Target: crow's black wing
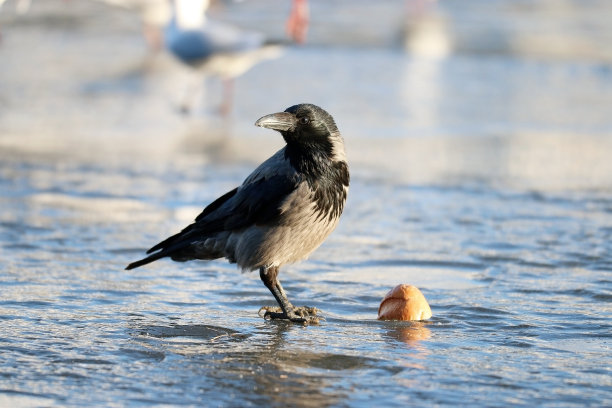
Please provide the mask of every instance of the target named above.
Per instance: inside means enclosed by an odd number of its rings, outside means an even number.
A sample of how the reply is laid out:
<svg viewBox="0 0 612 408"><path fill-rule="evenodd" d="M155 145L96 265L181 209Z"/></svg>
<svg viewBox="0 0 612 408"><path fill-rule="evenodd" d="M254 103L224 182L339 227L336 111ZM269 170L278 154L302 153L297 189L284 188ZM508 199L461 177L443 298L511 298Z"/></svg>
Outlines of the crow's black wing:
<svg viewBox="0 0 612 408"><path fill-rule="evenodd" d="M180 232L174 235L169 237L163 241L157 244L148 250L146 254L149 254L171 245L178 239L182 236L186 236L188 234L192 231L199 221L203 220L206 216L212 213L220 207L235 195L239 188L235 188L218 198L206 207L196 218L194 223L189 225Z"/></svg>
<svg viewBox="0 0 612 408"><path fill-rule="evenodd" d="M253 225L265 225L275 221L280 215L282 204L286 199L299 185L299 178L283 175L274 175L269 177L260 177L225 194L206 207L201 214L196 217L195 221L180 232L168 238L149 249L147 253L152 255L142 260L132 263L125 269L131 269L170 255L175 252L183 249L195 241L201 240L207 236L223 231L238 230Z"/></svg>
<svg viewBox="0 0 612 408"><path fill-rule="evenodd" d="M253 225L265 225L275 221L280 214L280 209L283 202L298 187L298 182L293 178L282 175L276 175L271 177L263 177L241 186L217 200L207 207L186 230L191 227L190 234L196 232L200 235L206 235L224 231L238 230Z"/></svg>
<svg viewBox="0 0 612 408"><path fill-rule="evenodd" d="M241 187L232 201L232 206L227 214L222 214L223 222L222 230L232 230L244 228L253 225L266 225L277 221L281 211L281 207L284 202L297 188L299 184L299 180L295 177L290 177L283 175L276 175L271 177L262 178Z"/></svg>

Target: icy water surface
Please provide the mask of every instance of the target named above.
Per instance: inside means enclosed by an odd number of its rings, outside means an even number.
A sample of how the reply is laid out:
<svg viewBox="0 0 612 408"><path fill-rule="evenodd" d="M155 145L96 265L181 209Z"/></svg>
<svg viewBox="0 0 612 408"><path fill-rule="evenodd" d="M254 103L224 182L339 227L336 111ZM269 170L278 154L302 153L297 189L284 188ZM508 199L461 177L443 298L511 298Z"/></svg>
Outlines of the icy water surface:
<svg viewBox="0 0 612 408"><path fill-rule="evenodd" d="M30 24L3 16L0 76L0 323L0 406L413 406L612 406L612 138L612 72L609 61L598 54L578 59L527 56L504 49L493 55L458 51L445 57L421 58L396 47L321 46L316 40L331 34L314 29L312 47L287 50L282 58L258 66L236 82L236 109L227 121L213 118L214 101L187 118L176 115L176 101L185 78L180 68L161 56L144 70L139 64L143 57L136 17L80 1L65 15L34 2ZM310 327L262 320L257 311L275 302L256 274L242 274L226 261L178 263L164 260L129 272L122 269L158 241L189 223L205 205L243 180L256 165L283 144L279 135L251 125L259 117L302 101L318 103L333 113L346 139L352 175L350 196L340 226L308 261L285 267L279 276L292 302L321 308L326 321ZM432 306L433 318L427 322L377 322L377 306L386 292L400 282L419 286ZM106 50L106 25L90 17L103 10L119 21L116 48ZM42 45L37 53L22 52L29 38Z"/></svg>

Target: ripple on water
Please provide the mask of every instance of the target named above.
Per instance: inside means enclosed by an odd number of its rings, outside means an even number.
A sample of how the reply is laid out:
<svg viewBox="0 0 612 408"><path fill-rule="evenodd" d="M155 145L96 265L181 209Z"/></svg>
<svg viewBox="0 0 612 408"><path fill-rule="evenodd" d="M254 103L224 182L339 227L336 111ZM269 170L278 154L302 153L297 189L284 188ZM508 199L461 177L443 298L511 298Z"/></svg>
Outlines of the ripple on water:
<svg viewBox="0 0 612 408"><path fill-rule="evenodd" d="M162 338L173 337L194 337L206 340L210 340L222 336L231 336L240 334L239 332L232 329L221 327L206 325L177 325L165 326L149 326L138 329L134 333L138 335Z"/></svg>
<svg viewBox="0 0 612 408"><path fill-rule="evenodd" d="M56 404L59 401L65 400L65 397L58 394L55 395L47 393L44 395L22 391L17 391L10 389L0 389L0 406L7 407L29 407L52 406Z"/></svg>

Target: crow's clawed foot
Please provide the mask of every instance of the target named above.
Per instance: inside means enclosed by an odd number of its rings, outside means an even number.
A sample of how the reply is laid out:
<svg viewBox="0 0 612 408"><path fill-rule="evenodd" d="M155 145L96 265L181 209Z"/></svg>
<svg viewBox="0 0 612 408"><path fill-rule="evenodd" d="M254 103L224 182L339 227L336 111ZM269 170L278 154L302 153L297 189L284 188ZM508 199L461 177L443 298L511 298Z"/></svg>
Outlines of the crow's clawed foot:
<svg viewBox="0 0 612 408"><path fill-rule="evenodd" d="M280 319L289 320L296 323L301 323L305 325L314 324L319 324L321 320L325 320L323 317L318 315L319 309L312 307L302 306L304 307L295 307L290 310L289 313L285 313L279 306L265 306L260 309L258 314L266 320L271 320Z"/></svg>

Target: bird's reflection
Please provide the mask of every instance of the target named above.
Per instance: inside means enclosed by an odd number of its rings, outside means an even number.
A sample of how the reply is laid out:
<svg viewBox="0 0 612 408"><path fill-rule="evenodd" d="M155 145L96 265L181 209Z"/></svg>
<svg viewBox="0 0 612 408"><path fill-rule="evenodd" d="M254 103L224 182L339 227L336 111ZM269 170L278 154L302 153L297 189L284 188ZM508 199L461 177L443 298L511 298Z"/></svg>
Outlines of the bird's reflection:
<svg viewBox="0 0 612 408"><path fill-rule="evenodd" d="M231 388L236 395L251 396L253 400L267 406L287 403L287 395L291 395L296 401L307 398L310 406L325 407L337 404L348 397L333 387L333 374L321 375L321 372L336 371L340 378L346 369L359 369L368 363L369 359L301 350L289 345L289 338L303 328L288 322L273 322L265 321L259 324L249 323L248 328L238 330L220 326L196 324L190 325L154 322L143 316L137 316L129 325L133 341L145 348L149 354L154 353L170 354L187 357L176 359L157 359L158 364L171 364L166 369L177 373L179 377L185 375L184 381L191 381L195 378L201 378L201 387L210 387L211 392ZM177 363L181 368L174 367Z"/></svg>

